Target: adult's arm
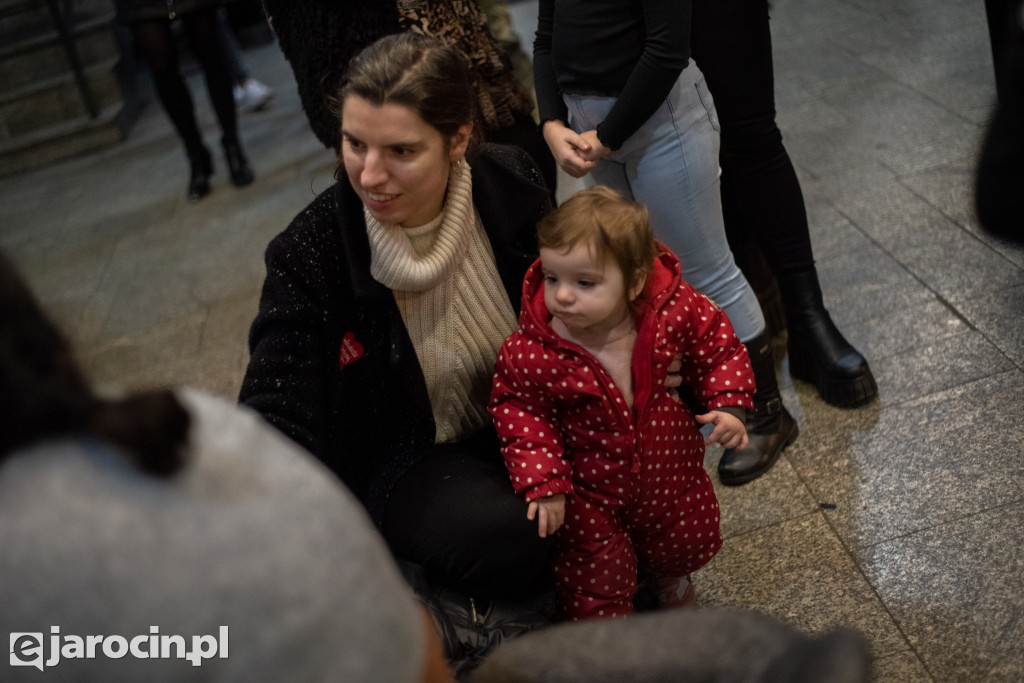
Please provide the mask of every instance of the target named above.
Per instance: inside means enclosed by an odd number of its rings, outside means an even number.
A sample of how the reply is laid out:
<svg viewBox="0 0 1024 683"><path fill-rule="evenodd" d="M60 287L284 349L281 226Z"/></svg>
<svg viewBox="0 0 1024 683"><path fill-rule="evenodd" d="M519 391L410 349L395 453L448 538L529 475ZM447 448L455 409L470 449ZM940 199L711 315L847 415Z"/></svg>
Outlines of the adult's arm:
<svg viewBox="0 0 1024 683"><path fill-rule="evenodd" d="M596 160L586 158L593 148L588 141L567 126L568 112L560 91L552 60L553 0L541 0L539 5L538 28L534 44L534 80L541 130L543 137L559 167L572 177L580 178L589 173L596 164Z"/></svg>
<svg viewBox="0 0 1024 683"><path fill-rule="evenodd" d="M567 124L568 114L557 80L552 61L552 43L554 0L540 0L538 7L538 24L534 42L534 82L541 127L546 121L557 120Z"/></svg>
<svg viewBox="0 0 1024 683"><path fill-rule="evenodd" d="M666 99L680 73L688 64L690 52L691 0L642 0L641 5L647 33L640 57L607 117L596 127L598 139L606 146L613 150L617 149L643 125Z"/></svg>
<svg viewBox="0 0 1024 683"><path fill-rule="evenodd" d="M317 267L307 259L308 253L289 230L275 238L267 248L265 258L267 274L263 287L258 313L251 327L249 337L250 360L241 388L239 401L255 409L269 422L315 455L320 456L326 402L325 383L323 324L324 313L315 290L316 279L309 274ZM295 220L301 224L302 216Z"/></svg>

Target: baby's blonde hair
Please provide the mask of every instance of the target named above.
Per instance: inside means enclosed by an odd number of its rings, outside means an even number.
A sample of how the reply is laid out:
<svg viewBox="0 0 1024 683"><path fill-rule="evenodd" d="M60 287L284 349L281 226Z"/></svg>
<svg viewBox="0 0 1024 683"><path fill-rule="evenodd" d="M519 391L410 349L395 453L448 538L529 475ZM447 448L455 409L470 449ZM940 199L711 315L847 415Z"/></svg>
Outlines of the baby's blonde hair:
<svg viewBox="0 0 1024 683"><path fill-rule="evenodd" d="M537 228L539 248L568 249L585 242L592 250L600 265L610 256L621 271L628 290L648 275L653 267L653 261L658 251L651 227L647 209L641 203L624 197L607 186L599 185L576 193L539 222Z"/></svg>

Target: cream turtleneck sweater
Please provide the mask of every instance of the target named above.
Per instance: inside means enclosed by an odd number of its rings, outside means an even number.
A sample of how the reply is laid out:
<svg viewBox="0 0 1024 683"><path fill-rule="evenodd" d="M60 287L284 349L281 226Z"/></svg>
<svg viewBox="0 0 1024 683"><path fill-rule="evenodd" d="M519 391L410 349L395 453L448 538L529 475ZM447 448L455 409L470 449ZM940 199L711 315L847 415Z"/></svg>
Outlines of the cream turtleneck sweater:
<svg viewBox="0 0 1024 683"><path fill-rule="evenodd" d="M425 225L413 228L381 224L364 208L371 251L371 272L374 278L392 290L425 377L436 428L435 443L449 443L464 439L492 422L486 408L491 386L495 359L501 343L517 328L516 316L499 277L490 244L472 201L472 180L468 162L462 161L452 166L445 204L440 215Z"/></svg>

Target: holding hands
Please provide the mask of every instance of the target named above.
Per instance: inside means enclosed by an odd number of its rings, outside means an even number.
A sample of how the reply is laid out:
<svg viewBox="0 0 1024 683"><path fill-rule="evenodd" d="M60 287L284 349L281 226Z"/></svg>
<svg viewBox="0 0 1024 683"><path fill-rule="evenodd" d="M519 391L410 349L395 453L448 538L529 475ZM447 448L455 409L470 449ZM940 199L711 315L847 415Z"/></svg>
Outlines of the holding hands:
<svg viewBox="0 0 1024 683"><path fill-rule="evenodd" d="M544 123L542 131L546 142L559 166L572 177L579 178L589 173L599 159L609 154L611 150L603 145L597 137L596 131L592 130L578 134L559 120L549 120Z"/></svg>
<svg viewBox="0 0 1024 683"><path fill-rule="evenodd" d="M554 533L564 523L565 507L565 494L559 494L530 502L527 515L529 520L538 519L538 535L542 538Z"/></svg>
<svg viewBox="0 0 1024 683"><path fill-rule="evenodd" d="M720 411L710 411L706 414L694 416L698 424L714 424L713 432L705 440L705 444L720 443L724 448L741 450L747 446L748 438L743 421L728 412Z"/></svg>

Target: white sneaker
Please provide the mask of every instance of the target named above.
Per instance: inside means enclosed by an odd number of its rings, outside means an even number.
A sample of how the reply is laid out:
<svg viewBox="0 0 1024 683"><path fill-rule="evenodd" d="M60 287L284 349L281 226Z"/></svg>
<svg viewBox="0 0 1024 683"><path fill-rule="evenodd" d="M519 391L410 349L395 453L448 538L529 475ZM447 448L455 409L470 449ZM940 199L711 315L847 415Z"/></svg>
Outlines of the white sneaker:
<svg viewBox="0 0 1024 683"><path fill-rule="evenodd" d="M235 86L233 91L237 107L242 111L246 112L257 111L263 108L274 97L274 92L272 88L253 78L248 78L242 86Z"/></svg>

